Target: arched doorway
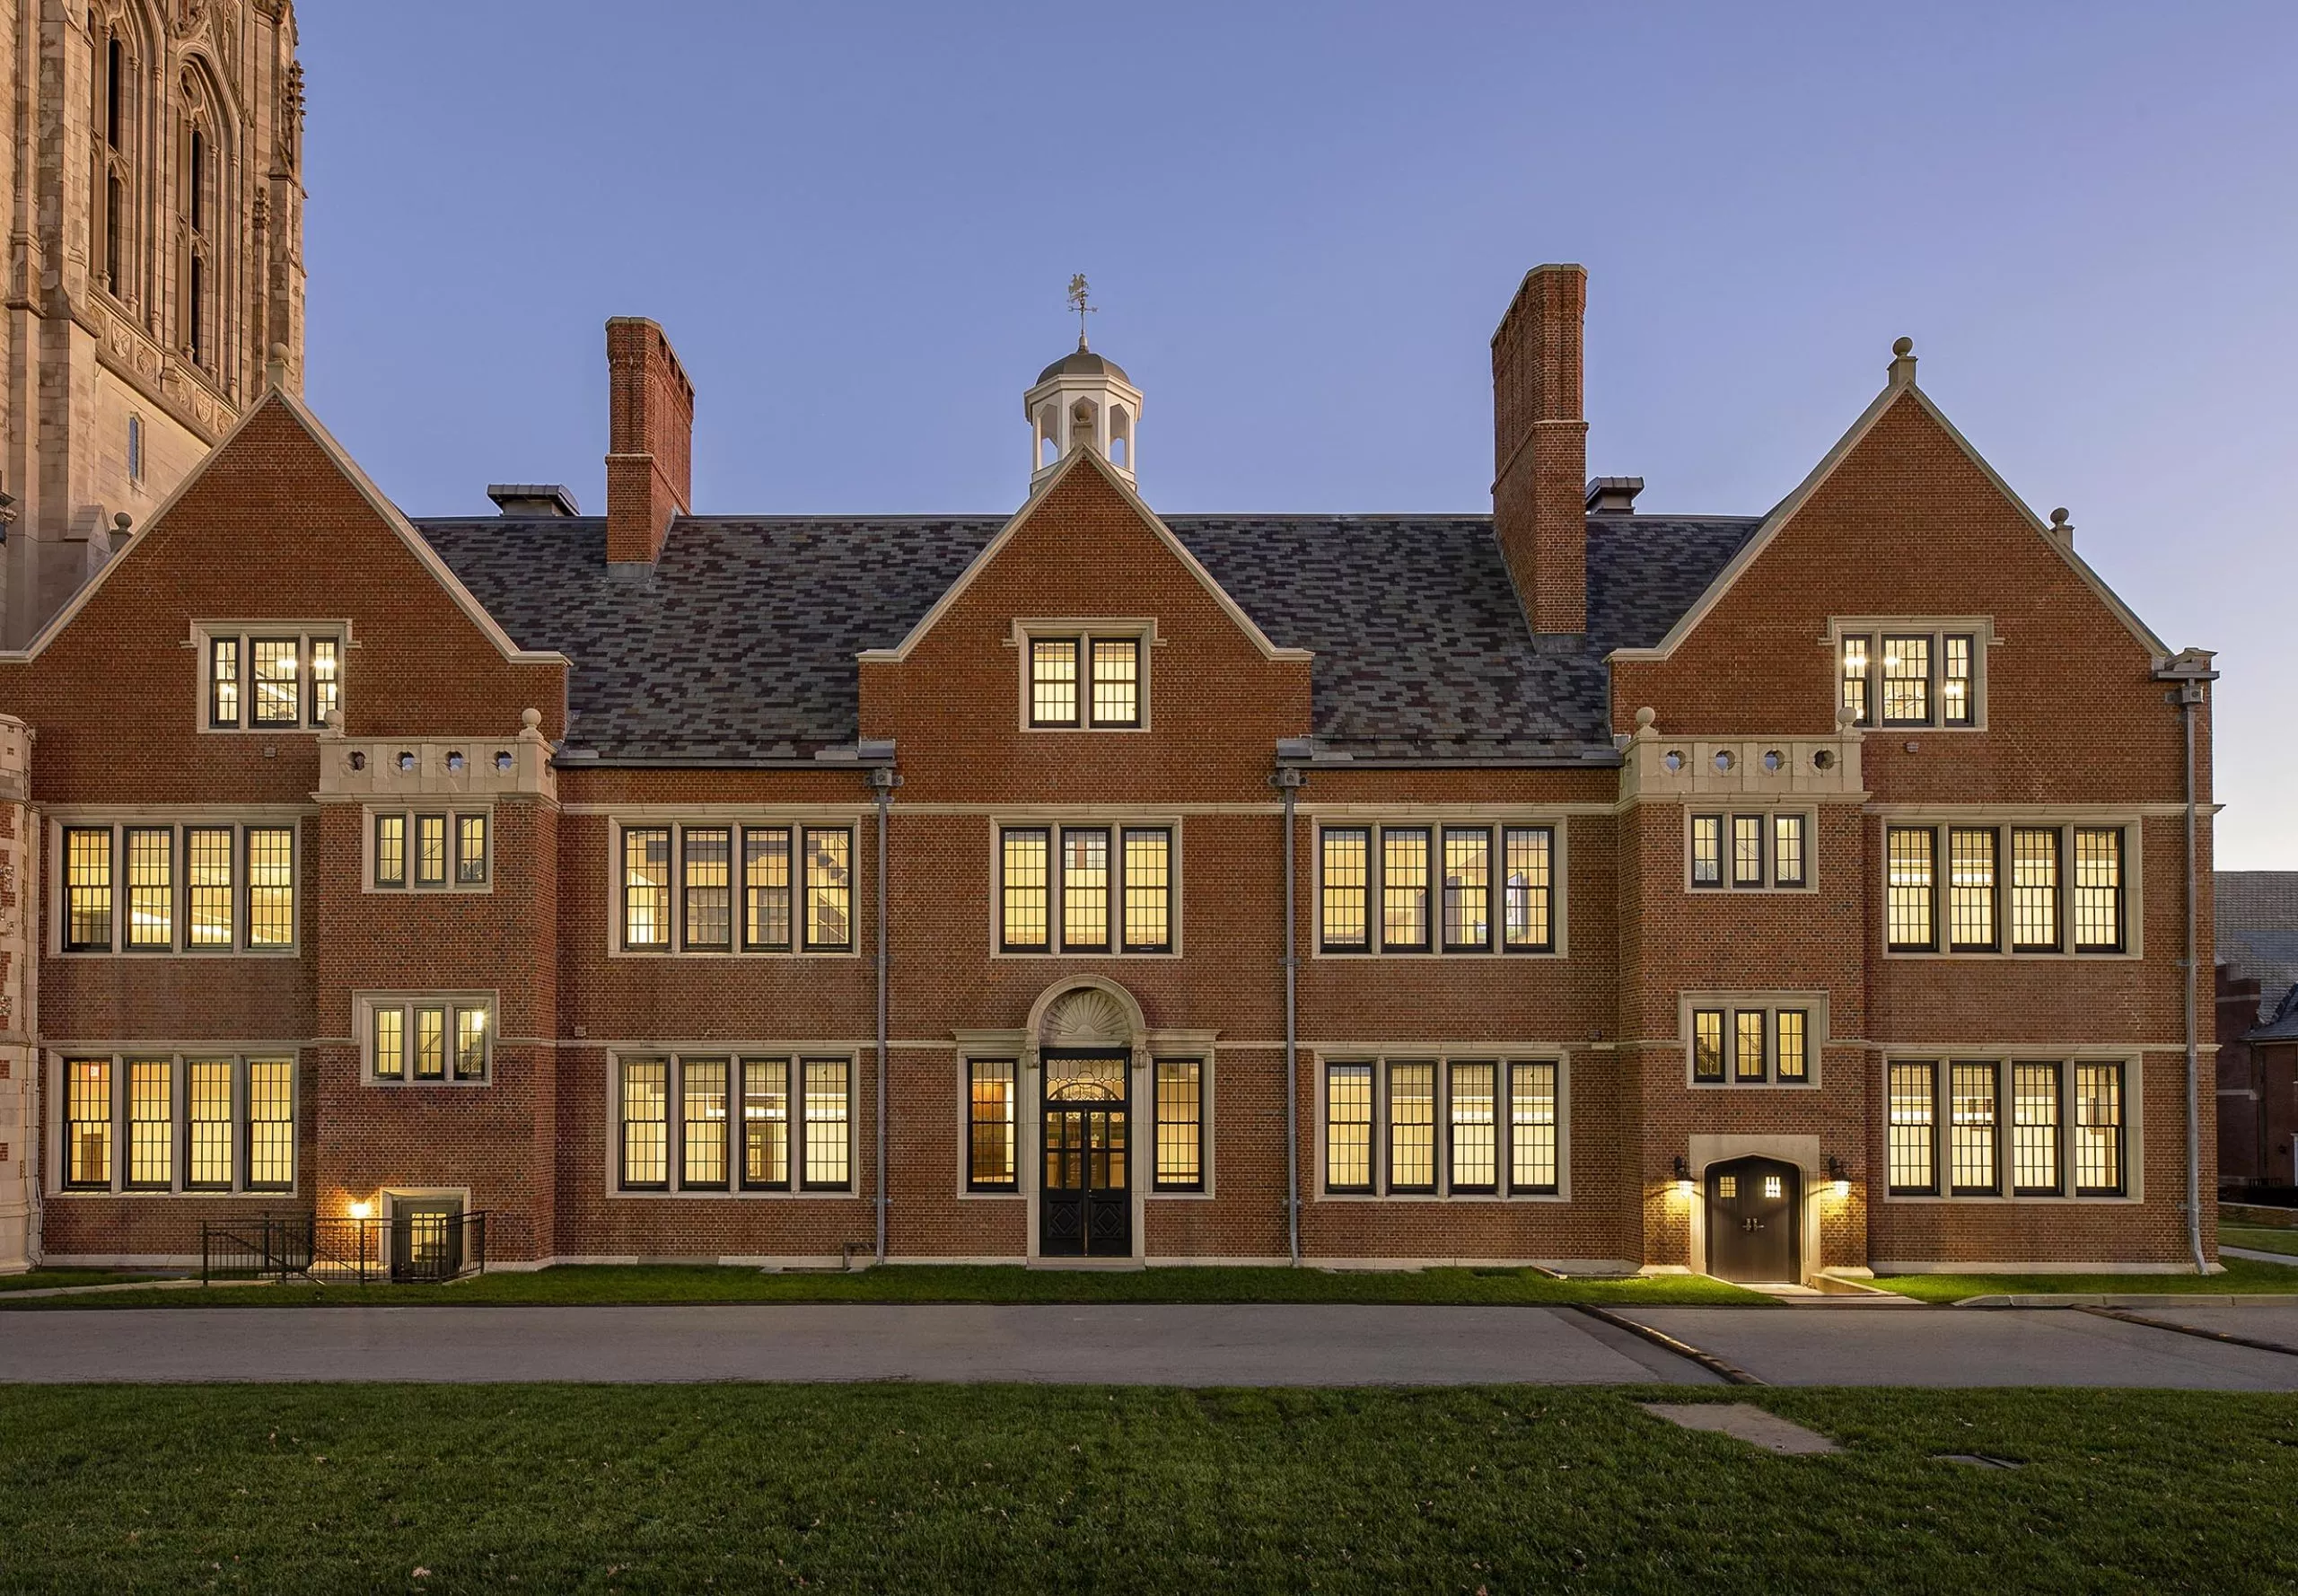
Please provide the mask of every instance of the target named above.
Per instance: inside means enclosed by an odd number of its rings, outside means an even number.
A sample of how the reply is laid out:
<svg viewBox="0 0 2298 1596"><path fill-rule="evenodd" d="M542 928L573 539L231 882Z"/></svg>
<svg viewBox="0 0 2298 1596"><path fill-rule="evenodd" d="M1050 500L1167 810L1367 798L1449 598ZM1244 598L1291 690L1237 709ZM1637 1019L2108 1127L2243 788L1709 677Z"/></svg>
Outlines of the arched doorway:
<svg viewBox="0 0 2298 1596"><path fill-rule="evenodd" d="M1747 1283L1801 1283L1801 1254L1802 1175L1796 1165L1773 1158L1745 1157L1708 1165L1705 1173L1707 1272L1725 1280Z"/></svg>
<svg viewBox="0 0 2298 1596"><path fill-rule="evenodd" d="M1130 1258L1136 1250L1133 1083L1145 1036L1139 1006L1124 987L1101 978L1090 978L1043 994L1031 1014L1029 1034L1039 1080L1037 1213L1038 1254L1044 1257Z"/></svg>

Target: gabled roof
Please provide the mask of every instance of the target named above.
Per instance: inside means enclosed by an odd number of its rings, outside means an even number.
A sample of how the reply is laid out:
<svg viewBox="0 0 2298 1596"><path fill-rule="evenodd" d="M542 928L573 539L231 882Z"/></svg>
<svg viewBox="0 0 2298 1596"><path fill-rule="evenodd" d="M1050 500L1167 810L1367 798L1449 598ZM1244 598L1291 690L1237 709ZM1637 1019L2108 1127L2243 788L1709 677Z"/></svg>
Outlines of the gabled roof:
<svg viewBox="0 0 2298 1596"><path fill-rule="evenodd" d="M514 637L571 657L569 754L611 760L804 760L858 736L858 654L898 645L935 609L1012 522L1008 517L685 517L675 522L656 566L608 566L602 519L548 517L424 520L420 531ZM1401 759L1567 756L1610 748L1606 648L1655 640L1755 530L1756 518L1591 517L1589 644L1582 653L1542 653L1527 631L1487 516L1171 516L1157 522L1271 648L1311 651L1314 732L1336 751Z"/></svg>
<svg viewBox="0 0 2298 1596"><path fill-rule="evenodd" d="M2253 1041L2298 1040L2298 985L2293 985L2283 995L2273 1016L2249 1032L2244 1039Z"/></svg>

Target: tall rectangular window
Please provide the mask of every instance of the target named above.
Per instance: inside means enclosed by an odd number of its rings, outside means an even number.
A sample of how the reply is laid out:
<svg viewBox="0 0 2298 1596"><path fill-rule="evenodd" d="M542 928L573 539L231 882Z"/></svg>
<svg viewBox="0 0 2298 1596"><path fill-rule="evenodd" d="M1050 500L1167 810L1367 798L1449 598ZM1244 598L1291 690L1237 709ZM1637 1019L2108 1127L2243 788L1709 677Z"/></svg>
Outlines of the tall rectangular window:
<svg viewBox="0 0 2298 1596"><path fill-rule="evenodd" d="M2011 833L2011 941L2013 951L2057 951L2060 944L2059 916L2059 869L2060 831L2057 829L2014 828Z"/></svg>
<svg viewBox="0 0 2298 1596"><path fill-rule="evenodd" d="M623 902L624 943L627 948L668 948L671 941L670 922L671 832L668 828L627 828L623 834Z"/></svg>
<svg viewBox="0 0 2298 1596"><path fill-rule="evenodd" d="M1128 637L1113 639L1102 638L1092 640L1092 720L1095 726L1127 727L1140 725L1139 685L1140 639Z"/></svg>
<svg viewBox="0 0 2298 1596"><path fill-rule="evenodd" d="M1808 1080L1810 1068L1808 1013L1801 1010L1779 1010L1775 1016L1776 1041L1775 1074L1781 1083L1801 1083Z"/></svg>
<svg viewBox="0 0 2298 1596"><path fill-rule="evenodd" d="M2021 1195L2057 1195L2060 1189L2060 1066L2055 1063L2018 1063L2012 1066L2013 1086L2012 1162L2014 1191Z"/></svg>
<svg viewBox="0 0 2298 1596"><path fill-rule="evenodd" d="M1942 638L1942 671L1940 687L1942 722L1946 726L1969 726L1975 723L1975 696L1973 674L1976 639L1969 635L1950 635Z"/></svg>
<svg viewBox="0 0 2298 1596"><path fill-rule="evenodd" d="M285 948L294 945L295 934L294 876L294 830L291 828L249 828L245 833L248 889L248 944L251 949Z"/></svg>
<svg viewBox="0 0 2298 1596"><path fill-rule="evenodd" d="M846 951L853 946L851 866L852 834L846 829L808 828L803 832L807 908L806 944L810 951Z"/></svg>
<svg viewBox="0 0 2298 1596"><path fill-rule="evenodd" d="M1776 813L1772 816L1774 883L1781 888L1803 887L1809 883L1809 869L1807 849L1806 817L1799 813Z"/></svg>
<svg viewBox="0 0 2298 1596"><path fill-rule="evenodd" d="M1950 1157L1952 1191L1955 1195L1991 1195L1998 1189L1998 1074L1993 1063L1955 1063L1951 1069Z"/></svg>
<svg viewBox="0 0 2298 1596"><path fill-rule="evenodd" d="M1993 951L1997 945L1997 831L1992 828L1950 828L1948 833L1949 874L1949 944L1953 951Z"/></svg>
<svg viewBox="0 0 2298 1596"><path fill-rule="evenodd" d="M728 1065L726 1060L682 1059L680 1063L681 1086L681 1186L688 1188L724 1188L728 1183Z"/></svg>
<svg viewBox="0 0 2298 1596"><path fill-rule="evenodd" d="M1162 829L1125 829L1122 833L1123 860L1123 946L1127 952L1162 952L1171 948L1171 832Z"/></svg>
<svg viewBox="0 0 2298 1596"><path fill-rule="evenodd" d="M189 1189L230 1189L234 1179L233 1059L194 1059L187 1063L186 1101L188 1119L186 1185Z"/></svg>
<svg viewBox="0 0 2298 1596"><path fill-rule="evenodd" d="M1450 1153L1449 1188L1455 1192L1482 1193L1497 1190L1496 1065L1484 1062L1455 1062L1448 1066L1449 1150Z"/></svg>
<svg viewBox="0 0 2298 1596"><path fill-rule="evenodd" d="M66 869L66 914L65 949L75 951L109 951L112 945L113 903L112 899L113 840L110 828L68 828L64 834Z"/></svg>
<svg viewBox="0 0 2298 1596"><path fill-rule="evenodd" d="M1074 726L1079 723L1078 680L1079 642L1073 638L1050 639L1041 638L1031 642L1031 725L1042 727Z"/></svg>
<svg viewBox="0 0 2298 1596"><path fill-rule="evenodd" d="M693 951L730 951L732 946L731 829L724 827L705 828L689 827L682 833L683 946Z"/></svg>
<svg viewBox="0 0 2298 1596"><path fill-rule="evenodd" d="M1203 1065L1199 1060L1159 1060L1154 1065L1156 1108L1156 1144L1155 1186L1162 1190L1202 1190L1204 1184Z"/></svg>
<svg viewBox="0 0 2298 1596"><path fill-rule="evenodd" d="M1002 946L1008 951L1048 951L1050 944L1050 832L1037 829L1010 829L1002 833L1001 884Z"/></svg>
<svg viewBox="0 0 2298 1596"><path fill-rule="evenodd" d="M325 727L340 704L341 682L339 645L332 638L312 638L309 643L311 689L311 724Z"/></svg>
<svg viewBox="0 0 2298 1596"><path fill-rule="evenodd" d="M792 942L791 835L786 828L744 828L743 832L744 946L750 951L788 951Z"/></svg>
<svg viewBox="0 0 2298 1596"><path fill-rule="evenodd" d="M406 1008L397 1005L377 1004L370 1010L372 1074L380 1081L402 1081L406 1074Z"/></svg>
<svg viewBox="0 0 2298 1596"><path fill-rule="evenodd" d="M1553 832L1549 828L1504 828L1503 835L1504 880L1504 947L1511 951L1553 951Z"/></svg>
<svg viewBox="0 0 2298 1596"><path fill-rule="evenodd" d="M1881 719L1884 725L1927 725L1931 722L1932 639L1925 636L1887 636L1882 639Z"/></svg>
<svg viewBox="0 0 2298 1596"><path fill-rule="evenodd" d="M1365 951L1369 946L1370 830L1364 828L1327 828L1320 833L1321 945L1325 951Z"/></svg>
<svg viewBox="0 0 2298 1596"><path fill-rule="evenodd" d="M482 813L460 815L455 818L455 881L458 885L484 885L488 878L487 816Z"/></svg>
<svg viewBox="0 0 2298 1596"><path fill-rule="evenodd" d="M375 817L374 879L378 888L398 888L407 886L408 878L408 816L401 814L379 814Z"/></svg>
<svg viewBox="0 0 2298 1596"><path fill-rule="evenodd" d="M237 728L242 722L241 641L238 637L211 638L209 645L209 718L211 726Z"/></svg>
<svg viewBox="0 0 2298 1596"><path fill-rule="evenodd" d="M1110 905L1109 831L1097 829L1064 829L1061 837L1062 944L1065 951L1105 951L1110 946L1109 908Z"/></svg>
<svg viewBox="0 0 2298 1596"><path fill-rule="evenodd" d="M112 1111L112 1062L106 1058L73 1060L66 1064L66 1185L75 1188L109 1188L112 1176L113 1116Z"/></svg>
<svg viewBox="0 0 2298 1596"><path fill-rule="evenodd" d="M1932 1195L1937 1192L1935 1128L1936 1065L1927 1062L1891 1064L1889 1068L1887 1155L1890 1191L1901 1195Z"/></svg>
<svg viewBox="0 0 2298 1596"><path fill-rule="evenodd" d="M1490 905L1491 833L1487 829L1446 827L1443 833L1443 940L1447 951L1487 951L1491 945Z"/></svg>
<svg viewBox="0 0 2298 1596"><path fill-rule="evenodd" d="M171 950L175 943L174 833L171 828L130 828L123 831L127 893L126 945L130 949Z"/></svg>
<svg viewBox="0 0 2298 1596"><path fill-rule="evenodd" d="M1018 1188L1016 1145L1016 1066L1012 1060L990 1061L974 1060L969 1064L969 1190L1011 1191Z"/></svg>
<svg viewBox="0 0 2298 1596"><path fill-rule="evenodd" d="M1734 815L1732 819L1732 886L1760 888L1766 885L1765 857L1765 817L1759 815Z"/></svg>
<svg viewBox="0 0 2298 1596"><path fill-rule="evenodd" d="M443 814L414 816L414 837L415 885L418 887L443 887L448 881L448 817Z"/></svg>
<svg viewBox="0 0 2298 1596"><path fill-rule="evenodd" d="M1767 1035L1768 1013L1764 1009L1734 1011L1733 1072L1735 1080L1741 1082L1762 1082L1767 1078Z"/></svg>
<svg viewBox="0 0 2298 1596"><path fill-rule="evenodd" d="M1433 1063L1392 1063L1388 1069L1388 1189L1391 1192L1434 1191L1435 1185L1436 1065Z"/></svg>
<svg viewBox="0 0 2298 1596"><path fill-rule="evenodd" d="M415 1042L413 1052L413 1078L417 1080L444 1080L446 1069L448 1010L443 1006L417 1006L413 1011Z"/></svg>
<svg viewBox="0 0 2298 1596"><path fill-rule="evenodd" d="M294 1173L294 1062L291 1059L250 1059L247 1065L248 1127L248 1188L252 1190L285 1190L293 1187Z"/></svg>
<svg viewBox="0 0 2298 1596"><path fill-rule="evenodd" d="M294 726L302 718L300 661L301 642L299 638L270 639L251 639L253 701L252 723L258 726Z"/></svg>
<svg viewBox="0 0 2298 1596"><path fill-rule="evenodd" d="M1326 1074L1326 1187L1336 1192L1370 1192L1373 1188L1373 1067L1371 1064L1329 1064Z"/></svg>
<svg viewBox="0 0 2298 1596"><path fill-rule="evenodd" d="M2122 852L2123 832L2118 829L2076 828L2073 834L2073 905L2074 945L2077 951L2120 951L2124 944Z"/></svg>
<svg viewBox="0 0 2298 1596"><path fill-rule="evenodd" d="M1871 699L1871 640L1864 636L1846 636L1841 642L1841 706L1850 711L1855 724L1864 726L1872 723L1873 705Z"/></svg>
<svg viewBox="0 0 2298 1596"><path fill-rule="evenodd" d="M621 1186L638 1188L667 1187L669 1174L668 1064L666 1060L623 1060L620 1112L620 1137Z"/></svg>
<svg viewBox="0 0 2298 1596"><path fill-rule="evenodd" d="M455 1041L454 1078L460 1081L483 1081L488 1074L488 1013L486 1007L457 1005L455 1009Z"/></svg>
<svg viewBox="0 0 2298 1596"><path fill-rule="evenodd" d="M845 1188L850 1181L848 1127L850 1065L844 1059L811 1059L804 1061L803 1143L803 1183L809 1189Z"/></svg>
<svg viewBox="0 0 2298 1596"><path fill-rule="evenodd" d="M1693 1043L1693 1076L1696 1082L1721 1083L1725 1077L1724 1012L1720 1010L1697 1010L1692 1014Z"/></svg>
<svg viewBox="0 0 2298 1596"><path fill-rule="evenodd" d="M185 832L185 858L188 886L187 925L189 947L232 947L236 937L235 836L232 828L189 827Z"/></svg>
<svg viewBox="0 0 2298 1596"><path fill-rule="evenodd" d="M1557 1065L1552 1062L1520 1062L1510 1065L1511 1189L1517 1192L1552 1193L1558 1189L1558 1177Z"/></svg>
<svg viewBox="0 0 2298 1596"><path fill-rule="evenodd" d="M172 1185L174 1141L172 1061L166 1059L145 1060L130 1059L125 1065L128 1091L128 1126L127 1185L132 1188L166 1188Z"/></svg>
<svg viewBox="0 0 2298 1596"><path fill-rule="evenodd" d="M1887 831L1889 947L1896 951L1932 951L1936 945L1934 899L1936 833L1928 828L1892 828Z"/></svg>
<svg viewBox="0 0 2298 1596"><path fill-rule="evenodd" d="M2078 1064L2074 1066L2074 1168L2076 1195L2120 1195L2125 1188L2123 1093L2123 1071L2120 1064Z"/></svg>
<svg viewBox="0 0 2298 1596"><path fill-rule="evenodd" d="M1720 887L1723 883L1724 828L1724 817L1718 815L1693 815L1691 819L1691 884L1695 887Z"/></svg>
<svg viewBox="0 0 2298 1596"><path fill-rule="evenodd" d="M1382 946L1389 951L1425 951L1431 948L1429 908L1430 834L1425 829L1386 828L1381 832Z"/></svg>
<svg viewBox="0 0 2298 1596"><path fill-rule="evenodd" d="M742 1186L750 1189L785 1189L790 1182L790 1063L785 1058L750 1058L742 1061Z"/></svg>

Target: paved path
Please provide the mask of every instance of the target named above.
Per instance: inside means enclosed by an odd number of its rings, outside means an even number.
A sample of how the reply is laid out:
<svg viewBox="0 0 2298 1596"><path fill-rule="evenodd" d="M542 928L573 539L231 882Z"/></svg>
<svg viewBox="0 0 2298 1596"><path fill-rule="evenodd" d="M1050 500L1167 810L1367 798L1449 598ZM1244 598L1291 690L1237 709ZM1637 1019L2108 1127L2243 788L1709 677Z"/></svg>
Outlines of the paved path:
<svg viewBox="0 0 2298 1596"><path fill-rule="evenodd" d="M855 1304L657 1307L443 1307L54 1311L0 1313L0 1381L864 1381L1092 1382L1220 1385L1715 1382L1709 1372L1619 1328L1566 1308L1329 1305L940 1306ZM1636 1310L1632 1318L1775 1384L2128 1386L2249 1390L2298 1390L2298 1357L2067 1310L1864 1311L1686 1308ZM2150 1310L2151 1316L2298 1347L2298 1302L2287 1306Z"/></svg>

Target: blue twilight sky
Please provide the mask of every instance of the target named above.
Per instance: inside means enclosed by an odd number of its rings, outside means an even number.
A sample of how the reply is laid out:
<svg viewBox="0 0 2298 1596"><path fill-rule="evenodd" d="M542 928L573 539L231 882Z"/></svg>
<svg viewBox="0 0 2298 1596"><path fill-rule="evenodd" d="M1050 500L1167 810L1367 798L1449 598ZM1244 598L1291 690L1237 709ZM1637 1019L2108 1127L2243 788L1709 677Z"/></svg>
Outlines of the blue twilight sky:
<svg viewBox="0 0 2298 1596"><path fill-rule="evenodd" d="M780 4L626 0L307 0L309 397L387 492L414 513L486 513L489 480L561 481L602 509L604 317L643 313L664 325L698 388L695 491L705 512L1005 512L1022 499L1030 450L1019 392L1075 335L1061 301L1071 272L1092 276L1094 341L1144 388L1144 495L1166 512L1488 509L1490 331L1525 268L1551 259L1586 263L1591 470L1646 477L1645 509L1757 513L1789 490L1878 390L1893 337L1915 338L1925 386L2032 506L2070 505L2081 549L2171 644L2220 649L2220 864L2298 868L2298 593L2290 547L2298 476L2288 365L2298 357L2298 4Z"/></svg>

